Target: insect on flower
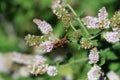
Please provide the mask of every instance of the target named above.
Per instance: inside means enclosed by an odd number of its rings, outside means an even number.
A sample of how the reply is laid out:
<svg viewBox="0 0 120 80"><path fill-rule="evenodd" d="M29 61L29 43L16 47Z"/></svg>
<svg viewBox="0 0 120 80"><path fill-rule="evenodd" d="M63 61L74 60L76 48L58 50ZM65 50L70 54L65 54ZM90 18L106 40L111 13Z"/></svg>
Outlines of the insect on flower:
<svg viewBox="0 0 120 80"><path fill-rule="evenodd" d="M63 47L64 44L69 42L69 41L66 35L60 40L56 40L54 43L54 48L56 48L60 46L61 47Z"/></svg>

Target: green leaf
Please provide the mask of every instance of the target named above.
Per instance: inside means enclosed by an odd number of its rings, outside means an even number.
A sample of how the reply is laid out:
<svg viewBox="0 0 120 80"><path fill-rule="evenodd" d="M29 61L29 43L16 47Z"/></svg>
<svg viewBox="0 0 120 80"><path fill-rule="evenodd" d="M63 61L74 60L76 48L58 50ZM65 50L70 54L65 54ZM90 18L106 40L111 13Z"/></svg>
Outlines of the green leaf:
<svg viewBox="0 0 120 80"><path fill-rule="evenodd" d="M95 45L93 46L98 46L98 40L92 40L92 43Z"/></svg>
<svg viewBox="0 0 120 80"><path fill-rule="evenodd" d="M111 63L109 67L110 70L114 70L114 71L119 69L120 65L119 63Z"/></svg>
<svg viewBox="0 0 120 80"><path fill-rule="evenodd" d="M100 56L99 60L100 60L98 63L99 67L100 66L104 65L105 61L105 56L104 51L100 51Z"/></svg>
<svg viewBox="0 0 120 80"><path fill-rule="evenodd" d="M96 34L100 32L100 29L88 29L90 34Z"/></svg>

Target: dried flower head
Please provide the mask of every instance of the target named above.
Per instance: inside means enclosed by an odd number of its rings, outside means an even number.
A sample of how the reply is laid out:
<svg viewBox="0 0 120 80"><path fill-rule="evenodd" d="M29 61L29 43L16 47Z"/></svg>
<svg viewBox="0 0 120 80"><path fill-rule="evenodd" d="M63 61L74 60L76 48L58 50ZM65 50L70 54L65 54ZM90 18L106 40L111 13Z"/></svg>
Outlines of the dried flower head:
<svg viewBox="0 0 120 80"><path fill-rule="evenodd" d="M100 80L101 74L102 76L101 68L99 66L95 66L93 67L92 67L90 71L87 73L88 79L89 80Z"/></svg>
<svg viewBox="0 0 120 80"><path fill-rule="evenodd" d="M76 41L77 40L81 37L82 33L78 30L73 33L73 37Z"/></svg>
<svg viewBox="0 0 120 80"><path fill-rule="evenodd" d="M107 19L103 20L99 20L99 23L96 25L98 25L100 29L104 29L109 28L110 23L111 22Z"/></svg>
<svg viewBox="0 0 120 80"><path fill-rule="evenodd" d="M37 24L39 29L40 29L43 34L47 34L53 31L53 30L50 24L49 25L46 21L42 21L39 19L33 19L33 22Z"/></svg>
<svg viewBox="0 0 120 80"><path fill-rule="evenodd" d="M65 27L69 27L69 23L71 20L71 16L68 11L62 3L64 3L60 1L62 0L53 0L52 5L51 9L52 8L54 14L59 18L61 18L63 23L64 23Z"/></svg>
<svg viewBox="0 0 120 80"><path fill-rule="evenodd" d="M89 39L82 39L81 43L81 47L85 49L89 49L93 47L93 44L91 40Z"/></svg>
<svg viewBox="0 0 120 80"><path fill-rule="evenodd" d="M57 74L57 68L54 66L48 66L47 70L47 74L50 76L56 76Z"/></svg>
<svg viewBox="0 0 120 80"><path fill-rule="evenodd" d="M97 49L98 48L94 48L90 50L89 58L89 62L90 64L94 64L98 62L99 60L99 53Z"/></svg>
<svg viewBox="0 0 120 80"><path fill-rule="evenodd" d="M36 36L28 34L25 38L27 44L29 44L29 46L36 46L40 44L39 41L41 38L40 36Z"/></svg>
<svg viewBox="0 0 120 80"><path fill-rule="evenodd" d="M119 40L120 37L118 32L106 32L103 36L107 42L108 41L110 43L114 43L119 42L120 38Z"/></svg>
<svg viewBox="0 0 120 80"><path fill-rule="evenodd" d="M111 24L110 24L114 32L115 31L120 32L120 10L118 10L118 12L117 10L111 19Z"/></svg>

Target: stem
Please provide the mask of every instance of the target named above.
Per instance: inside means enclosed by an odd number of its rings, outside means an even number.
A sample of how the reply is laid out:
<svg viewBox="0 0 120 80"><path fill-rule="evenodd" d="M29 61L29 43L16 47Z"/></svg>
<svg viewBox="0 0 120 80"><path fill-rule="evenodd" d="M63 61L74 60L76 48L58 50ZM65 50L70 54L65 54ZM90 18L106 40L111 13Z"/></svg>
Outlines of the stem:
<svg viewBox="0 0 120 80"><path fill-rule="evenodd" d="M51 36L53 40L56 40L60 41L60 39L55 36L52 32L50 32L50 36Z"/></svg>
<svg viewBox="0 0 120 80"><path fill-rule="evenodd" d="M90 40L93 39L101 34L102 30L100 31L96 34L96 35L89 38Z"/></svg>
<svg viewBox="0 0 120 80"><path fill-rule="evenodd" d="M79 27L85 32L86 36L89 36L90 35L86 28L84 26L79 18L78 16L77 18L77 15L75 11L73 9L69 4L65 5L70 9L75 16L77 21L78 21L80 26Z"/></svg>
<svg viewBox="0 0 120 80"><path fill-rule="evenodd" d="M77 31L74 26L73 26L71 22L69 22L71 27L74 31Z"/></svg>

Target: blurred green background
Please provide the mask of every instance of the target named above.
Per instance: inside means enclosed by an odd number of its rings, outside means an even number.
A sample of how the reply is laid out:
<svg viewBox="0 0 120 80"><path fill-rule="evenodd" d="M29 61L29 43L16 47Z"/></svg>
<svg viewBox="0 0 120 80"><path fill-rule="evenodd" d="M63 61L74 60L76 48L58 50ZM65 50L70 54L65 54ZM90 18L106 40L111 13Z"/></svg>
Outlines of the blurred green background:
<svg viewBox="0 0 120 80"><path fill-rule="evenodd" d="M63 26L62 22L59 20L57 18L52 12L51 7L50 9L51 4L51 0L0 0L0 52L7 53L5 52L15 51L23 53L32 53L32 48L27 46L24 40L24 37L28 34L41 35L41 33L37 28L37 27L33 22L32 20L35 18L39 18L46 21L51 24L54 29L54 32L56 36L60 37L65 33L65 29ZM111 18L115 11L117 11L120 7L120 0L67 0L68 3L73 7L80 17L85 17L86 15L97 16L98 11L101 7L105 6L109 14L109 18L110 16ZM103 70L107 72L108 70L112 68L113 69L120 75L120 69L118 69L120 66L119 59L116 60L118 61L114 61L111 63L109 63L110 61L103 66ZM35 78L37 79L34 78L34 80L66 80L63 78L55 78L57 79L51 78L46 78L46 76L41 76L43 77L39 79ZM79 71L77 75L77 69L75 73L76 75L76 79L74 80L81 80L79 78L81 74ZM32 78L28 78L30 79L19 79L22 80L32 80ZM87 71L86 70L82 70L83 73ZM82 65L80 64L78 64L78 67ZM6 79L4 80L10 80L10 78ZM3 75L3 76L7 78L6 75ZM84 67L86 66L82 66L81 69ZM119 49L117 53L120 51ZM73 48L75 48L74 45ZM76 55L74 56L79 56L77 55ZM112 65L110 66L107 65ZM115 54L114 56L116 56ZM107 70L106 68L107 66ZM82 80L84 80L83 78ZM117 55L118 57L118 54Z"/></svg>

